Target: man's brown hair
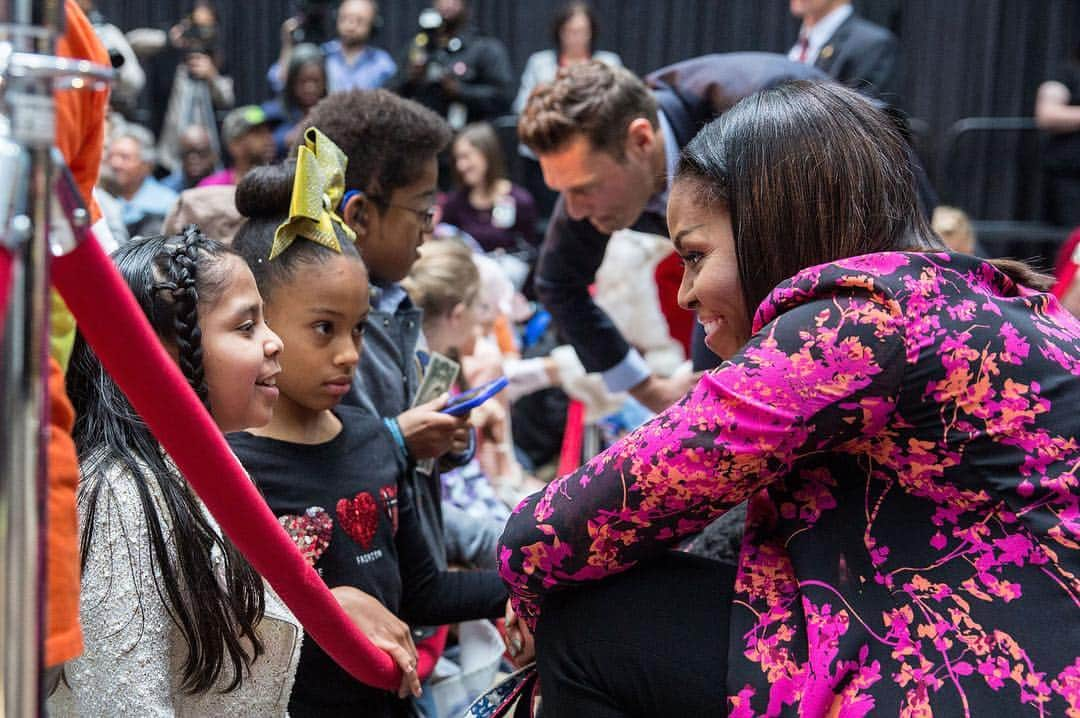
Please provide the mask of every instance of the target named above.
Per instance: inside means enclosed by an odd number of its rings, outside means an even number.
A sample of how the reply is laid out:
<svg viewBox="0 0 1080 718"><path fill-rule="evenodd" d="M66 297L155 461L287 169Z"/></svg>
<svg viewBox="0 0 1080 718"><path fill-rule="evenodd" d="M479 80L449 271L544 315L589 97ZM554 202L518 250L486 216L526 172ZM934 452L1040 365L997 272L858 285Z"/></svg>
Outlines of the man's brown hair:
<svg viewBox="0 0 1080 718"><path fill-rule="evenodd" d="M608 153L619 160L623 159L627 129L633 119L647 118L655 129L659 126L656 100L643 82L628 70L611 66L599 61L591 60L566 67L560 70L553 82L538 86L530 96L518 126L519 139L537 154L541 155L560 150L577 135L586 136L594 149Z"/></svg>

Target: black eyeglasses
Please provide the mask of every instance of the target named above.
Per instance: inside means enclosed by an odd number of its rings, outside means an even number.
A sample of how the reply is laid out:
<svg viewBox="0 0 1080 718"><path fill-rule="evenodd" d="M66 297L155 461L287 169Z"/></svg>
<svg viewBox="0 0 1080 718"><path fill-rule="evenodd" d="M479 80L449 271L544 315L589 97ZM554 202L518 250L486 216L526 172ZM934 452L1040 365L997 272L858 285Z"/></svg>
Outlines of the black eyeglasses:
<svg viewBox="0 0 1080 718"><path fill-rule="evenodd" d="M431 206L424 210L420 210L406 205L390 203L384 203L387 208L396 208L408 211L417 216L421 223L422 232L433 232L435 224L434 220L436 212L435 206Z"/></svg>
<svg viewBox="0 0 1080 718"><path fill-rule="evenodd" d="M434 204L423 211L407 205L391 203L383 197L371 194L366 194L367 198L372 201L385 208L396 208L405 210L414 214L420 221L422 231L426 233L433 232L435 224L434 220L436 212L436 208ZM352 197L356 195L364 195L358 190L349 190L344 196L341 202L341 211L343 212L345 206Z"/></svg>

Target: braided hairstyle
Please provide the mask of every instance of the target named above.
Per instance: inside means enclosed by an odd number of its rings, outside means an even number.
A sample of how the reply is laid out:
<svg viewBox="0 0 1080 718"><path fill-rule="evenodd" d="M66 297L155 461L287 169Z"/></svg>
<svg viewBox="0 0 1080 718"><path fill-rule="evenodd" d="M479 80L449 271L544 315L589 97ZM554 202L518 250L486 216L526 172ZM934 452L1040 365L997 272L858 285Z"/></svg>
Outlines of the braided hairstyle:
<svg viewBox="0 0 1080 718"><path fill-rule="evenodd" d="M262 618L266 601L261 578L227 538L215 529L193 492L81 335L76 340L66 381L77 416L73 432L83 477L78 499L84 514L80 546L83 570L93 544L94 518L99 502L112 500L103 489L117 469L134 483L150 537L149 553L155 568L155 589L187 646L180 689L194 695L212 690L226 666L232 667L226 691L238 689L252 662L265 651L255 628ZM198 308L214 303L228 278L224 260L235 254L228 248L203 236L193 225L180 236L135 238L113 253L114 262L161 341L176 347L183 374L209 410L208 392L204 375ZM214 572L214 553L223 557L222 581ZM140 559L131 554L133 566Z"/></svg>
<svg viewBox="0 0 1080 718"><path fill-rule="evenodd" d="M161 259L169 280L157 286L170 292L173 315L173 338L178 350L178 362L183 374L205 407L210 410L208 390L204 377L201 335L198 320L199 293L197 283L200 246L206 241L195 225L189 225L183 232L183 239L170 249Z"/></svg>

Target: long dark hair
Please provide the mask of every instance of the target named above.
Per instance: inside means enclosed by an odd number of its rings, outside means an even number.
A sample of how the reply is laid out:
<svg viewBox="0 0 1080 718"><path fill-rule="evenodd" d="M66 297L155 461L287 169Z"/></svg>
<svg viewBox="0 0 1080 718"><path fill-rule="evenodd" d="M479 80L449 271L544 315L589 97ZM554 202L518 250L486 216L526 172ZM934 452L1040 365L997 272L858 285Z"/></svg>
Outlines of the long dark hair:
<svg viewBox="0 0 1080 718"><path fill-rule="evenodd" d="M689 181L703 203L723 205L730 213L741 285L747 310L752 313L777 284L808 267L858 255L895 250L943 250L943 246L919 210L909 149L893 121L864 97L837 84L793 81L752 94L708 125L683 149L675 181ZM1018 282L1041 288L1045 280L1021 263L999 260L994 263Z"/></svg>
<svg viewBox="0 0 1080 718"><path fill-rule="evenodd" d="M263 581L230 541L213 529L191 489L173 467L167 455L83 338L77 335L66 384L77 415L73 433L84 477L100 476L116 465L133 477L150 536L150 553L162 576L155 588L187 645L181 688L191 694L207 692L214 686L225 664L231 665L233 678L225 691L238 689L252 661L265 652L255 628L264 616ZM192 225L181 236L137 238L119 247L112 258L161 341L176 347L181 370L200 399L210 409L204 374L198 307L215 301L227 278L221 267L223 259L233 253L225 246L206 238ZM80 487L79 500L86 508L81 540L81 565L84 570L93 539L94 520L104 480L88 480ZM224 556L224 583L219 581L213 570L212 553L216 546ZM172 532L171 537L158 514L161 504ZM253 655L249 655L241 640L245 637L252 643Z"/></svg>
<svg viewBox="0 0 1080 718"><path fill-rule="evenodd" d="M552 30L552 39L558 55L562 55L563 49L561 39L561 31L571 18L578 14L584 15L590 24L590 41L588 50L591 57L595 49L598 26L596 14L590 5L586 2L576 0L565 4L559 8L553 17Z"/></svg>
<svg viewBox="0 0 1080 718"><path fill-rule="evenodd" d="M293 49L288 61L282 95L282 103L288 110L310 108L300 108L296 95L296 86L301 70L308 65L313 65L318 67L323 76L323 98L327 93L327 76L324 53L318 46L306 43L302 43Z"/></svg>
<svg viewBox="0 0 1080 718"><path fill-rule="evenodd" d="M487 166L483 180L484 190L490 191L498 180L507 178L502 148L495 130L493 126L485 122L478 122L466 125L455 138L454 143L463 140L467 142L477 149L484 158ZM453 176L456 184L460 187L465 188L464 183L456 167L456 163L453 163Z"/></svg>

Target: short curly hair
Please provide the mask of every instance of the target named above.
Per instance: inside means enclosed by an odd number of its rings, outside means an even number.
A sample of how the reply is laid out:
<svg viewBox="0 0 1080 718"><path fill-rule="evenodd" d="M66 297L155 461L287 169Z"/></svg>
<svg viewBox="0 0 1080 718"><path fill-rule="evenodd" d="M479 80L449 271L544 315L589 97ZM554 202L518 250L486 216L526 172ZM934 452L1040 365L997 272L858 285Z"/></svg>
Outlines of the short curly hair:
<svg viewBox="0 0 1080 718"><path fill-rule="evenodd" d="M315 126L341 148L348 158L346 187L386 198L396 189L409 185L420 177L425 164L447 147L452 137L451 129L440 116L419 104L382 89L370 90L355 90L331 94L314 106L305 120L303 130L296 135L301 143L307 127Z"/></svg>

